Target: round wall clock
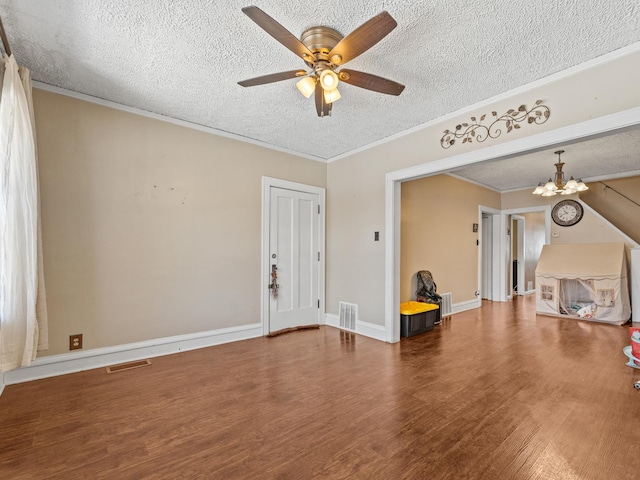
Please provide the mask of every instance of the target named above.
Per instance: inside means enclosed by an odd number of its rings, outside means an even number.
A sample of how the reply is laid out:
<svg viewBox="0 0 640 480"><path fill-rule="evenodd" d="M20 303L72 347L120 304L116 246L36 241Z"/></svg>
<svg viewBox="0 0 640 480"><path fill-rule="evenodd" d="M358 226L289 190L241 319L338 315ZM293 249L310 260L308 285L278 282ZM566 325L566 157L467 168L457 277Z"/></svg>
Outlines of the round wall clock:
<svg viewBox="0 0 640 480"><path fill-rule="evenodd" d="M560 226L571 226L577 224L582 218L584 213L582 205L578 202L574 200L562 200L553 207L551 214L553 221Z"/></svg>

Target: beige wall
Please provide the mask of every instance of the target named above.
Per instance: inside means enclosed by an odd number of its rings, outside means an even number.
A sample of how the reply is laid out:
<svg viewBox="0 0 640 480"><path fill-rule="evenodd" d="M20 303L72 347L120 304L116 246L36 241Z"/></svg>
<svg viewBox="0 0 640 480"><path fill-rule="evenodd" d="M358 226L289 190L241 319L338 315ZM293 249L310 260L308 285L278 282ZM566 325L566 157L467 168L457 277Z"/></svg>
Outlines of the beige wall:
<svg viewBox="0 0 640 480"><path fill-rule="evenodd" d="M637 242L640 242L640 177L636 177L608 180L589 184L590 189L580 194L580 198L615 225L622 231ZM640 168L640 157L637 164Z"/></svg>
<svg viewBox="0 0 640 480"><path fill-rule="evenodd" d="M35 89L34 93L40 172L45 269L50 325L50 349L42 355L67 352L69 334L84 333L84 349L101 347L260 322L261 179L264 175L324 187L326 183L326 164L303 159L248 144Z"/></svg>
<svg viewBox="0 0 640 480"><path fill-rule="evenodd" d="M640 91L635 80L640 74L640 54L636 53L505 99L484 108L425 128L328 165L38 90L34 91L40 161L45 269L49 301L51 349L44 354L67 352L68 334L84 332L86 349L259 322L260 298L260 178L264 175L327 187L327 311L336 315L340 299L360 305L360 320L384 325L385 221L385 173L551 130L640 105ZM509 134L481 144L458 144L446 151L439 146L443 130L472 116L531 104L541 98L553 110L550 120L542 126L525 125ZM380 242L373 242L374 231L380 231Z"/></svg>
<svg viewBox="0 0 640 480"><path fill-rule="evenodd" d="M339 300L360 304L359 316L362 320L382 325L384 321L385 280L384 276L385 258L385 173L403 168L426 163L478 149L559 128L640 105L640 92L636 80L640 73L640 53L634 53L547 84L519 93L481 109L425 128L329 164L327 174L329 214L328 218L327 299L327 312L337 314ZM480 143L457 144L447 150L440 147L440 139L444 130L469 119L469 116L489 113L493 110L504 112L521 104L531 105L538 99L542 99L550 108L552 113L549 121L541 126L527 125L499 138ZM373 243L373 233L381 230L381 241Z"/></svg>
<svg viewBox="0 0 640 480"><path fill-rule="evenodd" d="M452 292L452 302L462 302L476 299L475 292L478 288L478 262L479 248L476 243L481 233L473 233L473 224L479 222L479 205L500 209L500 193L445 175L439 175L403 183L401 194L401 272L400 301L415 300L416 272L420 270L430 270L438 287L438 293Z"/></svg>
<svg viewBox="0 0 640 480"><path fill-rule="evenodd" d="M635 247L634 242L629 242L626 237L617 231L607 222L586 207L582 220L578 224L568 227L558 226L551 219L547 219L551 228L551 244L573 244L596 243L625 242L627 249L627 259L630 260L630 249ZM531 194L531 189L502 194L502 209L509 209L524 208L543 205L548 205L552 208L558 202L565 199L578 199L578 195L546 197L535 196Z"/></svg>
<svg viewBox="0 0 640 480"><path fill-rule="evenodd" d="M585 209L583 219L576 225L569 227L559 226L549 219L551 230L551 243L574 243L578 244L587 243L601 243L625 241L624 237L617 232L605 221L588 209ZM549 205L551 208L558 202L565 199L578 199L578 195L546 197L536 196L532 195L530 189L502 194L502 209L512 209L525 208L543 205Z"/></svg>

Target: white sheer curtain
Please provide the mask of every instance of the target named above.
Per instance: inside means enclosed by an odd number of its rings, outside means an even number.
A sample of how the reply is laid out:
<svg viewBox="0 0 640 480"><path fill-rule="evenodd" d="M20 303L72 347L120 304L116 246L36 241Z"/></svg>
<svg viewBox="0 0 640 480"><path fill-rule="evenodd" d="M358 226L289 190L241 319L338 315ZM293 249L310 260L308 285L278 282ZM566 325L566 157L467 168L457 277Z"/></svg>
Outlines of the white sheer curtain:
<svg viewBox="0 0 640 480"><path fill-rule="evenodd" d="M31 98L31 83L28 70L18 66L14 58L4 56L4 75L0 100L0 372L30 365L38 349L47 349L47 319L43 277L39 220L39 201L34 119Z"/></svg>

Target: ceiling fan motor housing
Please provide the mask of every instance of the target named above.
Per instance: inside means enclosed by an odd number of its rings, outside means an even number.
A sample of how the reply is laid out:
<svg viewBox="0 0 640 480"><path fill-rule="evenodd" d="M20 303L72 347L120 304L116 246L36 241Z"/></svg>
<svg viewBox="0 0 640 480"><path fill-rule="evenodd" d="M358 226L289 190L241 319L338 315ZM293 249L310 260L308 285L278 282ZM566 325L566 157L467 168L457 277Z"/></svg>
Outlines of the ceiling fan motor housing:
<svg viewBox="0 0 640 480"><path fill-rule="evenodd" d="M338 31L329 27L319 26L315 26L307 29L303 32L300 38L301 42L313 53L315 58L303 58L308 66L313 68L316 61L320 61L324 63L334 63L339 64L341 59L330 59L329 54L331 51L343 37Z"/></svg>

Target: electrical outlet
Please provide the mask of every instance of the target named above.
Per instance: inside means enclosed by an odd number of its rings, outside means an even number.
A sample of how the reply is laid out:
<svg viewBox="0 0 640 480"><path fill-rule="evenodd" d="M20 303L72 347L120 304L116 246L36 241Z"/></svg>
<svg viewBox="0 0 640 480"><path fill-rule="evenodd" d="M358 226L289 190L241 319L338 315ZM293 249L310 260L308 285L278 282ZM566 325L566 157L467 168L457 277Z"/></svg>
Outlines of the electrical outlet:
<svg viewBox="0 0 640 480"><path fill-rule="evenodd" d="M69 340L69 350L83 349L83 335L81 334L76 334L74 335L70 335Z"/></svg>

